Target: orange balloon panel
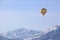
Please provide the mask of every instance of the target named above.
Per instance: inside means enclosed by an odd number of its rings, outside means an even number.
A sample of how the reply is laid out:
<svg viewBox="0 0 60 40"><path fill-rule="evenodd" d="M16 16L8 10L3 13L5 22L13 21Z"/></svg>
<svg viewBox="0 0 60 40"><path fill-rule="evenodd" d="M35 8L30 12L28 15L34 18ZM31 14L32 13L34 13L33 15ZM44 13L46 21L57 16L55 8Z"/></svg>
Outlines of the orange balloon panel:
<svg viewBox="0 0 60 40"><path fill-rule="evenodd" d="M41 14L44 16L46 14L47 10L46 8L42 8L41 10Z"/></svg>

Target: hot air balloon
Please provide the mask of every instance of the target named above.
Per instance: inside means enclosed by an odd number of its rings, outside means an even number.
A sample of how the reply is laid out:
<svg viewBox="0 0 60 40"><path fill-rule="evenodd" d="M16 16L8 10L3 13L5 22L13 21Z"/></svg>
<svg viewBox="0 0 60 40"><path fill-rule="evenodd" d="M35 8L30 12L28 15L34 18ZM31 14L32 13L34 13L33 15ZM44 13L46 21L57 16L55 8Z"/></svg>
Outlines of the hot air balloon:
<svg viewBox="0 0 60 40"><path fill-rule="evenodd" d="M47 10L46 8L42 8L41 11L40 11L43 16L46 14Z"/></svg>

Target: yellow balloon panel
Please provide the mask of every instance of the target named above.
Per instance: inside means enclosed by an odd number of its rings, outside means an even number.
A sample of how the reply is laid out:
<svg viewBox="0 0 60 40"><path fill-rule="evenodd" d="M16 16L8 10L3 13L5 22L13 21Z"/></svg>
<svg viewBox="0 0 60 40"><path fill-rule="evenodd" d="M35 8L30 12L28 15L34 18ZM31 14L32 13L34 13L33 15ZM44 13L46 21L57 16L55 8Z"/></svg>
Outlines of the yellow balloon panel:
<svg viewBox="0 0 60 40"><path fill-rule="evenodd" d="M44 16L46 14L47 10L46 8L42 8L41 10L41 14Z"/></svg>

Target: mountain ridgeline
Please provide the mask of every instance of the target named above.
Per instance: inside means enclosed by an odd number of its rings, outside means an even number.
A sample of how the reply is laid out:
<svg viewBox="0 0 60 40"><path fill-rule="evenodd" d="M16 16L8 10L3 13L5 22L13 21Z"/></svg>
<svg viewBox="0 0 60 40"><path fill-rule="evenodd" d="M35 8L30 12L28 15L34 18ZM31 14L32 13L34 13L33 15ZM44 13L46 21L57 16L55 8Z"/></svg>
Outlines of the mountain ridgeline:
<svg viewBox="0 0 60 40"><path fill-rule="evenodd" d="M23 28L19 29L18 29L11 31L9 31L5 33L2 33L0 36L0 40L23 40L23 39L31 37L39 34L39 35L43 35L43 32L41 31L30 30Z"/></svg>
<svg viewBox="0 0 60 40"><path fill-rule="evenodd" d="M56 26L57 29L51 31L42 36L38 38L32 39L33 40L60 40L60 26Z"/></svg>
<svg viewBox="0 0 60 40"><path fill-rule="evenodd" d="M10 31L6 33L1 34L0 36L0 40L60 40L60 26L55 26L55 30L53 27L53 29L49 31L50 30L46 30L49 32L46 33L41 31L29 30L23 28L12 31Z"/></svg>

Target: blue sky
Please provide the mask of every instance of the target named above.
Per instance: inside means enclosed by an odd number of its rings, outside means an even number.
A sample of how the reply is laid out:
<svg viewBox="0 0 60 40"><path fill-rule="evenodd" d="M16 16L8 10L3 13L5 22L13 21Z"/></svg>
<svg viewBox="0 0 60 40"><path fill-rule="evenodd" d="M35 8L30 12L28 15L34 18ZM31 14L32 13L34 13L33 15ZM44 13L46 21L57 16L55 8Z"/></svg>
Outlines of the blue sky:
<svg viewBox="0 0 60 40"><path fill-rule="evenodd" d="M45 0L47 1L41 0L35 0L37 1L33 0L28 0L30 1L26 0L0 0L0 33L10 31L21 28L31 29L41 31L41 30L45 30L51 27L56 25L60 25L60 1L58 0L54 0L56 1L52 0L54 1L50 0L51 1ZM47 10L47 12L45 16L43 17L40 12L39 12L41 8L46 8Z"/></svg>

